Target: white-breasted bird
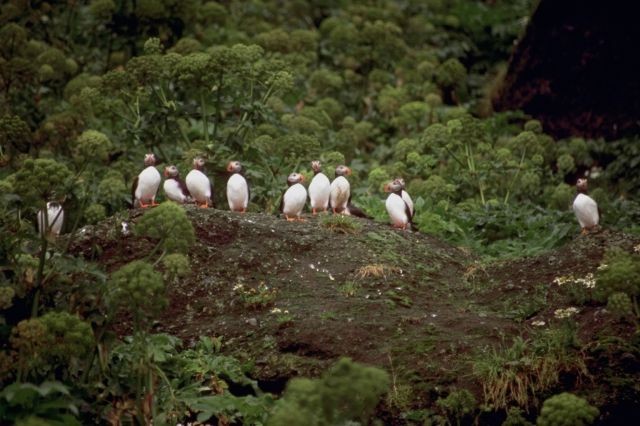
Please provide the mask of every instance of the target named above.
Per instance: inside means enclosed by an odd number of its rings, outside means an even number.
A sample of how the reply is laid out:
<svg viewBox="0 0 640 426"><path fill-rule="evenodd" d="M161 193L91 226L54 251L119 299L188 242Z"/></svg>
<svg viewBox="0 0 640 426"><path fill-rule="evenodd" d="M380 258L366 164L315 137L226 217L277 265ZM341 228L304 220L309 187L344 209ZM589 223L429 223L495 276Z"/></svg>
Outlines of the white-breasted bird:
<svg viewBox="0 0 640 426"><path fill-rule="evenodd" d="M302 184L304 181L304 177L302 174L293 172L287 177L287 183L289 187L282 197L281 204L281 210L284 214L287 221L296 221L294 220L302 221L301 214L306 203L307 195L307 190Z"/></svg>
<svg viewBox="0 0 640 426"><path fill-rule="evenodd" d="M134 208L140 207L144 208L158 205L155 201L156 194L161 181L161 176L155 166L156 162L155 154L151 153L145 154L144 162L145 168L134 180L132 187L132 203Z"/></svg>
<svg viewBox="0 0 640 426"><path fill-rule="evenodd" d="M183 204L189 202L191 198L188 190L184 181L180 178L178 168L174 165L165 166L164 173L165 179L163 186L164 191L168 199Z"/></svg>
<svg viewBox="0 0 640 426"><path fill-rule="evenodd" d="M402 185L396 180L386 184L384 188L385 192L389 193L385 205L393 226L397 228L404 229L410 228L412 223L411 218L412 216L408 205L402 198Z"/></svg>
<svg viewBox="0 0 640 426"><path fill-rule="evenodd" d="M574 212L582 229L582 234L585 234L599 225L600 213L597 203L594 199L587 195L588 187L588 183L587 179L578 179L576 185L577 195L574 200L573 207Z"/></svg>
<svg viewBox="0 0 640 426"><path fill-rule="evenodd" d="M322 211L326 212L328 208L331 191L331 184L327 176L323 173L322 173L320 161L312 161L311 166L314 173L314 176L311 181L308 189L312 213L314 216L318 211Z"/></svg>
<svg viewBox="0 0 640 426"><path fill-rule="evenodd" d="M230 210L238 212L245 213L248 205L250 195L248 183L243 175L244 168L239 161L232 161L228 163L226 170L233 175L231 175L227 182L226 194Z"/></svg>
<svg viewBox="0 0 640 426"><path fill-rule="evenodd" d="M349 210L347 208L351 198L350 188L350 184L345 176L351 175L351 169L343 164L336 167L335 173L336 177L331 183L330 204L334 214L349 214Z"/></svg>
<svg viewBox="0 0 640 426"><path fill-rule="evenodd" d="M61 231L64 219L64 210L59 202L51 201L53 202L47 202L46 207L47 212L46 217L46 224L45 221L45 215L43 210L39 211L37 216L38 230L41 235L50 236L58 236Z"/></svg>
<svg viewBox="0 0 640 426"><path fill-rule="evenodd" d="M194 200L199 207L204 208L213 207L212 196L212 185L207 175L203 172L205 163L204 159L197 157L193 161L193 169L186 175L185 182L188 190Z"/></svg>
<svg viewBox="0 0 640 426"><path fill-rule="evenodd" d="M414 217L415 213L413 200L406 190L405 182L403 178L396 178L395 181L397 181L402 187L401 197L405 202L409 208L411 215L412 219Z"/></svg>

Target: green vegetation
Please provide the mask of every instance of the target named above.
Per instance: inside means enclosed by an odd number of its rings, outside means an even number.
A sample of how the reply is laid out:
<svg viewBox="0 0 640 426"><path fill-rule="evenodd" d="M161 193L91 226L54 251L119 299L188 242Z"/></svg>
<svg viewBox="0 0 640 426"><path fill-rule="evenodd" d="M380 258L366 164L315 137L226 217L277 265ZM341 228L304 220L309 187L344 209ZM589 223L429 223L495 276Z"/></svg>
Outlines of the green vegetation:
<svg viewBox="0 0 640 426"><path fill-rule="evenodd" d="M552 396L544 402L540 415L537 420L537 425L541 426L554 425L587 425L592 424L599 414L599 410L591 405L584 399L567 392Z"/></svg>
<svg viewBox="0 0 640 426"><path fill-rule="evenodd" d="M337 164L350 164L353 201L380 224L388 222L381 187L386 181L402 176L416 205L415 223L419 231L466 250L484 264L548 252L575 238L579 228L570 210L575 178L589 171L592 194L603 210L603 228L640 234L640 177L635 171L640 158L637 138L606 142L573 137L557 141L545 133L542 123L518 111L491 113L489 96L535 3L531 0L319 1L87 0L68 2L6 2L0 8L0 384L0 424L172 424L196 421L220 424L319 424L365 424L375 417L398 415L410 421L467 422L484 410L509 410L511 425L540 410L539 398L563 386L561 375L588 376L585 352L569 319L515 339L511 345L475 347L469 378L483 390L459 387L444 395L434 377L452 381L458 370L442 371L425 361L420 374L404 371L399 385L382 370L342 358L322 375L318 368L295 370L307 349L334 361L340 355L324 349L291 347L275 374L313 374L321 378L293 378L280 399L259 387L255 364L277 365L267 356L253 360L217 335L179 339L159 321L164 312L189 319L270 311L281 329L288 332L307 314L323 322L346 324L339 306L308 306L309 313L279 304L284 289L271 284L286 274L291 286L307 278L282 258L301 256L321 238L356 238L366 242L366 261L334 272L326 259L314 259L314 284L329 287L344 305L365 298L370 310L405 319L389 327L421 356L449 361L465 344L447 339L436 325L420 325L434 336L411 335L403 325L436 319L440 312L426 312L414 289L427 289L430 299L448 302L458 313L477 308L451 289L469 284L458 268L468 259L435 249L406 260L407 245L425 242L347 216L326 216L315 222L323 235L286 240L287 251L268 245L253 252L212 248L206 262L225 265L232 303L204 306L203 296L221 288L202 271L192 251L200 236L213 245L227 243L238 229L199 228L183 207L167 201L148 211L128 214L131 184L147 152L154 152L160 166L176 163L184 178L195 155L205 158L217 200L224 199L224 165L231 159L242 160L250 183L252 212L276 213L286 177L293 169L310 177L309 161L320 158L329 177ZM532 316L545 314L548 300L557 292L579 307L605 307L618 327L637 327L639 318L640 256L623 246L608 252L591 288L576 280L560 290L540 280L523 301L522 293L502 298L499 317L527 327ZM553 424L556 415L587 423L599 415L582 400L560 395L544 402L539 424ZM56 240L35 231L36 214L50 201L59 201L65 208L64 234ZM636 340L606 337L589 353L636 353ZM176 297L189 298L198 311L181 312L171 304ZM185 289L190 278L207 281L206 292ZM242 332L268 343L263 329L252 325ZM270 256L267 271L254 268L266 251ZM618 389L627 376L614 372L611 387ZM383 342L389 329L367 328ZM574 311L554 305L557 319ZM452 288L432 288L434 282L444 282ZM405 273L411 262L420 275ZM347 249L339 256L351 260Z"/></svg>

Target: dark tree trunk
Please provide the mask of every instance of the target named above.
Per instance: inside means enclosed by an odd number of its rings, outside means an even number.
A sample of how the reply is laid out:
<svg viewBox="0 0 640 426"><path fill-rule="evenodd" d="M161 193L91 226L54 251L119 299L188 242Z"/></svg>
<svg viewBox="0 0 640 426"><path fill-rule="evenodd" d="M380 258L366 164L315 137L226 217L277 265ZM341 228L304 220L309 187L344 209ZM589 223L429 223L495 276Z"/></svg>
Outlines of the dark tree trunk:
<svg viewBox="0 0 640 426"><path fill-rule="evenodd" d="M520 109L542 121L545 131L559 138L568 136L601 137L612 139L640 132L640 26L638 22L638 5L635 1L613 0L540 0L523 37L516 46L512 55L507 73L500 89L492 101L496 110Z"/></svg>

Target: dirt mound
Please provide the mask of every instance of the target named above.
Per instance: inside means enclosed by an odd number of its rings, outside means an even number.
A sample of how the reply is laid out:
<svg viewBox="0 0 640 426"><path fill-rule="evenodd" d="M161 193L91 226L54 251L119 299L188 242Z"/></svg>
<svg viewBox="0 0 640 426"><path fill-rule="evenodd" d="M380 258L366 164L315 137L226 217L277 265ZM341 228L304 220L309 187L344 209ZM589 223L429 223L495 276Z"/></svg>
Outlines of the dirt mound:
<svg viewBox="0 0 640 426"><path fill-rule="evenodd" d="M453 387L466 387L476 391L480 401L479 385L470 376L469 354L477 347L500 345L519 335L526 335L535 320L552 322L555 309L566 307L567 297L552 283L556 277L572 274L580 276L597 269L606 246L617 245L628 249L636 242L621 234L606 231L588 236L578 236L568 246L540 256L486 265L467 252L420 233L393 230L389 225L353 218L354 224L330 230L322 216L290 223L271 215L249 213L244 215L210 209L186 208L196 231L197 241L189 254L193 271L187 279L168 284L170 304L156 325L156 330L168 332L190 342L202 335L222 337L224 351L254 364L254 373L266 389L279 391L290 376L318 374L340 355L386 368L395 378L411 384L413 392L427 404ZM113 218L74 242L73 251L90 255L92 242L100 247L98 258L110 271L131 260L144 257L153 243L133 236L120 237L118 222ZM587 306L576 316L587 339L612 323L599 306ZM133 225L142 212L137 211L130 218ZM129 332L125 321L118 332Z"/></svg>

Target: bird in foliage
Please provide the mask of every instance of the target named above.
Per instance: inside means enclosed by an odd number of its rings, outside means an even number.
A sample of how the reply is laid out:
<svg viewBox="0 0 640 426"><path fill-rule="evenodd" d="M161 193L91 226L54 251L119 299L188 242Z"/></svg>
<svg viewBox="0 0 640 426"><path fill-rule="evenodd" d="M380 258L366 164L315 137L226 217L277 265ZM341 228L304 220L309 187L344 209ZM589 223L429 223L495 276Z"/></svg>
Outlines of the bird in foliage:
<svg viewBox="0 0 640 426"><path fill-rule="evenodd" d="M149 153L145 155L144 162L145 168L134 180L132 187L132 203L134 208L140 207L145 208L158 205L155 201L156 194L161 181L161 176L155 166L156 160L154 153Z"/></svg>
<svg viewBox="0 0 640 426"><path fill-rule="evenodd" d="M404 229L411 228L412 224L412 215L409 206L402 197L402 185L397 179L391 182L386 184L384 188L385 192L389 193L385 205L393 226L397 228Z"/></svg>
<svg viewBox="0 0 640 426"><path fill-rule="evenodd" d="M51 236L55 237L59 235L61 231L64 219L64 211L61 204L55 201L47 202L46 207L46 216L44 210L40 210L37 215L38 229L40 234L44 236Z"/></svg>
<svg viewBox="0 0 640 426"><path fill-rule="evenodd" d="M600 216L600 210L595 200L587 195L588 189L588 182L586 178L577 179L576 188L577 194L573 203L573 209L577 219L582 229L582 234L586 234L591 230L598 227Z"/></svg>
<svg viewBox="0 0 640 426"><path fill-rule="evenodd" d="M187 175L185 180L187 188L192 197L198 205L199 207L203 208L214 207L212 199L212 185L208 177L203 171L204 170L205 162L201 157L196 157L193 161L193 168Z"/></svg>
<svg viewBox="0 0 640 426"><path fill-rule="evenodd" d="M331 191L331 184L327 176L322 171L320 161L312 161L311 166L314 173L314 176L311 181L308 189L311 207L313 215L316 215L318 211L322 211L326 212L328 208Z"/></svg>
<svg viewBox="0 0 640 426"><path fill-rule="evenodd" d="M330 203L334 214L349 214L347 206L351 199L350 184L345 176L349 176L352 172L350 168L344 165L340 165L336 167L335 174L335 178L331 184Z"/></svg>
<svg viewBox="0 0 640 426"><path fill-rule="evenodd" d="M185 182L180 178L178 168L174 165L165 166L164 172L165 180L163 186L164 191L168 199L183 204L189 202L191 198Z"/></svg>
<svg viewBox="0 0 640 426"><path fill-rule="evenodd" d="M239 161L232 161L228 163L226 170L231 174L227 182L226 194L230 210L236 212L245 213L248 205L250 194L248 183L244 176L244 169L242 165Z"/></svg>
<svg viewBox="0 0 640 426"><path fill-rule="evenodd" d="M306 202L307 196L307 190L302 184L304 181L304 177L302 174L293 172L287 178L288 189L282 197L280 209L284 214L287 221L296 221L294 220L303 221L301 214Z"/></svg>

